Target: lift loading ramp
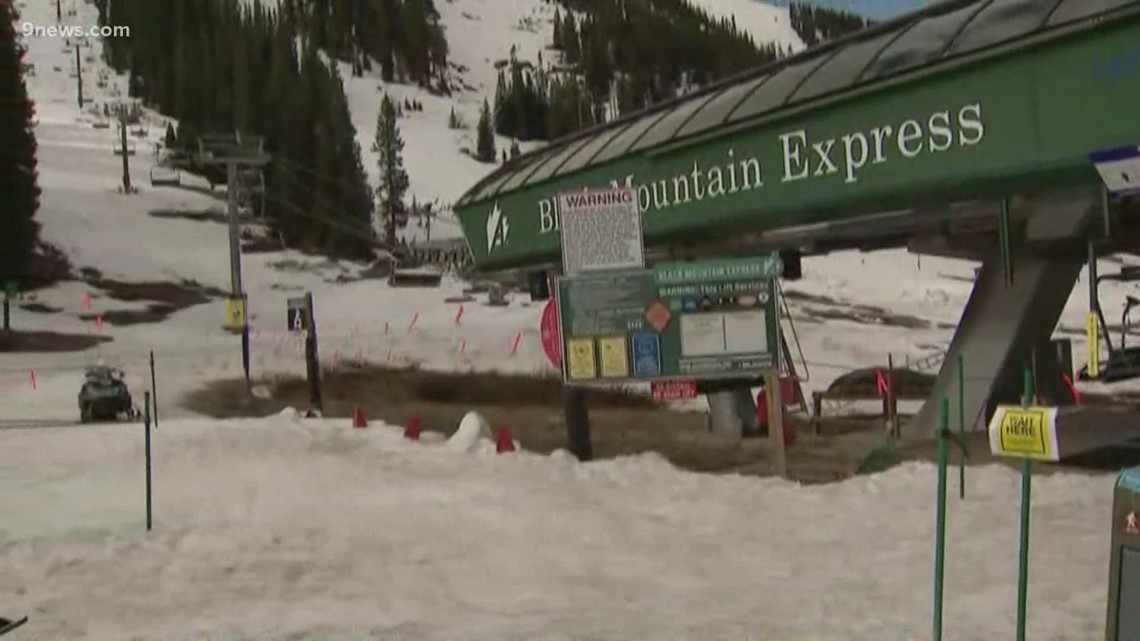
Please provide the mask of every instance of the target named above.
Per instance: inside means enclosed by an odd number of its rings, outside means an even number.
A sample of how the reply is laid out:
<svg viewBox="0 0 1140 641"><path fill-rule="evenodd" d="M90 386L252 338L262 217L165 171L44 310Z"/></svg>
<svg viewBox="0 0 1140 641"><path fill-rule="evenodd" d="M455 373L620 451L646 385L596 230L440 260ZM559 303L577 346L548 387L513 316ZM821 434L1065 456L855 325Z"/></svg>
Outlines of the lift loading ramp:
<svg viewBox="0 0 1140 641"><path fill-rule="evenodd" d="M958 426L959 416L964 416L967 430L984 429L988 419L987 408L1000 402L1017 403L1022 386L1022 373L1031 356L1031 346L1041 344L1050 338L1084 264L1087 248L1087 230L1099 214L1098 194L1085 192L1081 194L1048 195L1024 206L1033 208L1022 232L1014 231L1013 250L1013 283L1006 285L998 244L985 256L973 289L930 395L917 415L911 420L906 434L917 437L929 436L938 428L940 403L943 398L949 399L951 426ZM964 405L959 400L957 364L960 355L963 361ZM1050 249L1035 254L1027 250L1026 243L1046 243Z"/></svg>

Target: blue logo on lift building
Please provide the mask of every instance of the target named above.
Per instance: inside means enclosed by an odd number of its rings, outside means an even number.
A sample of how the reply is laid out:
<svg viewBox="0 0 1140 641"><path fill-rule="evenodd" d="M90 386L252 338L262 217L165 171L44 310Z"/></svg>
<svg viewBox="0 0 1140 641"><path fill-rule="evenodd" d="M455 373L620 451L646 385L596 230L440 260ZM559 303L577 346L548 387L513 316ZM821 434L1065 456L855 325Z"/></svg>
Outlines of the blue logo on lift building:
<svg viewBox="0 0 1140 641"><path fill-rule="evenodd" d="M1140 468L1133 468L1124 471L1120 476L1118 482L1118 487L1122 489L1129 490L1140 495Z"/></svg>
<svg viewBox="0 0 1140 641"><path fill-rule="evenodd" d="M1097 57L1094 62L1094 75L1100 81L1113 84L1129 81L1140 77L1140 46L1136 46L1125 52L1113 53Z"/></svg>

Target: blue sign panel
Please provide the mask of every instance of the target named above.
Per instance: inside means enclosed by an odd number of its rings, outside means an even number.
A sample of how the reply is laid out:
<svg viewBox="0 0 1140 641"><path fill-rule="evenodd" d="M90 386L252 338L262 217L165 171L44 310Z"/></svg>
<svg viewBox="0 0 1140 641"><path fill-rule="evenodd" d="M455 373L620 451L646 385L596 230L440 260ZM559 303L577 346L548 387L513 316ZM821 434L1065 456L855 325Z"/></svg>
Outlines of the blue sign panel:
<svg viewBox="0 0 1140 641"><path fill-rule="evenodd" d="M634 376L639 378L661 376L661 352L659 335L652 332L642 331L633 333L631 337Z"/></svg>
<svg viewBox="0 0 1140 641"><path fill-rule="evenodd" d="M1135 493L1140 494L1140 468L1133 468L1124 471L1120 476L1118 483L1118 487L1126 490L1130 490Z"/></svg>
<svg viewBox="0 0 1140 641"><path fill-rule="evenodd" d="M1128 145L1098 151L1091 153L1089 158L1096 168L1109 192L1114 195L1123 196L1140 193L1140 145Z"/></svg>

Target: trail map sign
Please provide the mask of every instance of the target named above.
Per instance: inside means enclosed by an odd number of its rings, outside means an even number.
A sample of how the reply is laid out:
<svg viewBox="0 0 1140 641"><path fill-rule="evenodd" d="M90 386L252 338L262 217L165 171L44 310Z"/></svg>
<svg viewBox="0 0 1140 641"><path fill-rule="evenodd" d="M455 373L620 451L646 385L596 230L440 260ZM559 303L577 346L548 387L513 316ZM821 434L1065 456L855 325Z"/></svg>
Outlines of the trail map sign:
<svg viewBox="0 0 1140 641"><path fill-rule="evenodd" d="M560 311L560 331L563 338L563 375L568 384L623 380L735 378L760 375L773 366L778 327L773 282L783 268L777 255L762 258L711 260L659 264L654 267L559 277L555 288Z"/></svg>
<svg viewBox="0 0 1140 641"><path fill-rule="evenodd" d="M644 252L641 220L636 191L632 187L571 192L560 195L562 257L564 274L571 275L591 271L639 268L644 267Z"/></svg>

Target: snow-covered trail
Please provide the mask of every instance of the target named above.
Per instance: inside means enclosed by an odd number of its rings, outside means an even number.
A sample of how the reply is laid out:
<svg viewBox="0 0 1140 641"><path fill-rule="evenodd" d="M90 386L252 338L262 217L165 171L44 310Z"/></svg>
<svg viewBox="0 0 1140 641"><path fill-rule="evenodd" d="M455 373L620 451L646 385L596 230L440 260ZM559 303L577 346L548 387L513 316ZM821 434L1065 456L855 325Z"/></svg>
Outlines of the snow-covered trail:
<svg viewBox="0 0 1140 641"><path fill-rule="evenodd" d="M26 638L85 641L220 639L295 640L491 640L796 639L874 641L930 638L936 469L927 464L908 464L882 475L804 488L778 480L685 473L652 455L579 465L567 455L488 455L489 442L472 454L439 444L407 442L394 426L352 430L346 420L305 421L281 416L247 421L165 421L155 436L155 532L144 532L142 428L132 426L0 432L0 602L6 610L32 614ZM1055 475L1035 481L1029 635L1033 639L1091 639L1103 632L1112 477ZM1012 636L1016 604L1018 475L1004 467L969 469L966 501L949 500L946 639L992 639Z"/></svg>

